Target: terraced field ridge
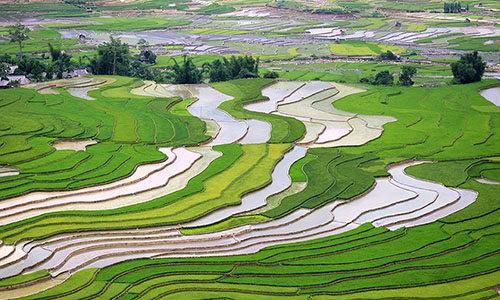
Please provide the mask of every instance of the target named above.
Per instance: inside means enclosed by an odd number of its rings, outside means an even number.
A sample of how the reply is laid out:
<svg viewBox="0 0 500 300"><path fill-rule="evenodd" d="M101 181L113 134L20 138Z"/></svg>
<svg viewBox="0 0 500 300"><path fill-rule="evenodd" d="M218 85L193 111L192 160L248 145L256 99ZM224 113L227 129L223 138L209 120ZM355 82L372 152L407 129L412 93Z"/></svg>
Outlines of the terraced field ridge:
<svg viewBox="0 0 500 300"><path fill-rule="evenodd" d="M478 93L497 84L494 79L467 85L431 87L358 87L336 82L245 79L210 84L186 85L160 84L118 76L96 77L56 81L0 92L1 127L0 168L0 298L45 299L169 299L198 299L224 297L235 299L275 298L320 299L440 298L487 299L500 297L493 287L498 286L500 273L498 234L500 178L498 108Z"/></svg>

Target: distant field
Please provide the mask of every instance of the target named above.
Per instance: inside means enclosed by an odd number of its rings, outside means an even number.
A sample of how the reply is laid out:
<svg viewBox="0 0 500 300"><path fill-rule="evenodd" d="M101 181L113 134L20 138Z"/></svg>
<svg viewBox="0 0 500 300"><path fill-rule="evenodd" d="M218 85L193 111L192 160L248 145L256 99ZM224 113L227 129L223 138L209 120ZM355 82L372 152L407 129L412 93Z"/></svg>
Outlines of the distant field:
<svg viewBox="0 0 500 300"><path fill-rule="evenodd" d="M400 47L384 44L380 44L373 42L351 41L342 41L339 43L330 44L330 49L333 54L355 56L360 56L379 55L383 52L390 51L400 54L406 52L407 50Z"/></svg>
<svg viewBox="0 0 500 300"><path fill-rule="evenodd" d="M59 29L66 28L77 28L86 30L105 31L139 31L151 29L161 29L175 26L186 25L190 23L190 20L178 19L148 18L133 17L133 18L116 17L112 18L95 17L93 18L86 18L82 20L94 21L100 24L79 23L81 24L59 24L55 23L43 25L49 28L55 28Z"/></svg>

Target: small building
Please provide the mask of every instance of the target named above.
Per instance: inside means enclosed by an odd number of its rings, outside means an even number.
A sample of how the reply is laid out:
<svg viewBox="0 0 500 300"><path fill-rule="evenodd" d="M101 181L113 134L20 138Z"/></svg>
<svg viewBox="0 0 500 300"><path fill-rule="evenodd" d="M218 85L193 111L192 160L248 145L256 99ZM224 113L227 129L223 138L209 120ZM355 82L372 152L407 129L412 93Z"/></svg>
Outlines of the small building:
<svg viewBox="0 0 500 300"><path fill-rule="evenodd" d="M18 82L22 85L30 83L30 80L24 75L10 75L9 77L8 75L8 80L0 80L0 88L4 88L2 89L8 88L8 83L11 81L20 81Z"/></svg>

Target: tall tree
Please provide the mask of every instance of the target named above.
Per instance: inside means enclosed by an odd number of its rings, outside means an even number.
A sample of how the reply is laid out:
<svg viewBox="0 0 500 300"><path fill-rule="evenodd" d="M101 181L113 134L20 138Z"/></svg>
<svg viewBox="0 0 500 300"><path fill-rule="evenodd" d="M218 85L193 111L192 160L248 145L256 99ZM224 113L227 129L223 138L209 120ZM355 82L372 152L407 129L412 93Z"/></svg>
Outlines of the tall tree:
<svg viewBox="0 0 500 300"><path fill-rule="evenodd" d="M210 68L209 74L210 82L212 82L227 81L229 78L229 74L228 70L219 59L216 59L212 64Z"/></svg>
<svg viewBox="0 0 500 300"><path fill-rule="evenodd" d="M2 63L0 63L0 80L8 80L8 76L10 71L10 68L6 65Z"/></svg>
<svg viewBox="0 0 500 300"><path fill-rule="evenodd" d="M110 36L110 41L99 45L97 54L90 62L91 73L103 75L121 75L126 76L130 74L130 64L132 60L129 50L128 45L124 43L122 43L120 39L116 39Z"/></svg>
<svg viewBox="0 0 500 300"><path fill-rule="evenodd" d="M481 80L486 68L486 64L479 55L477 51L473 51L475 52L465 54L460 57L459 61L451 63L451 67L455 81L463 84L467 83L476 82Z"/></svg>
<svg viewBox="0 0 500 300"><path fill-rule="evenodd" d="M400 84L404 86L412 86L414 83L412 79L412 78L417 72L416 68L412 66L403 66L402 69L399 79Z"/></svg>
<svg viewBox="0 0 500 300"><path fill-rule="evenodd" d="M54 48L49 42L49 50L52 60L52 61L47 67L47 78L52 79L53 74L56 74L57 78L61 79L64 72L69 72L73 70L74 64L71 60L71 55L69 55L57 48Z"/></svg>
<svg viewBox="0 0 500 300"><path fill-rule="evenodd" d="M387 71L382 71L376 74L374 81L372 84L377 85L392 85L394 80L392 75L389 71L385 70Z"/></svg>
<svg viewBox="0 0 500 300"><path fill-rule="evenodd" d="M28 33L30 32L30 29L24 25L19 23L16 24L8 27L8 32L11 38L10 42L17 42L19 45L19 59L23 59L22 46L22 42L25 40L29 39Z"/></svg>
<svg viewBox="0 0 500 300"><path fill-rule="evenodd" d="M187 55L183 55L183 64L179 65L176 60L172 58L174 62L174 66L172 67L174 71L173 78L173 83L178 84L191 84L200 83L202 80L202 71L197 68L193 62L191 58L187 58Z"/></svg>

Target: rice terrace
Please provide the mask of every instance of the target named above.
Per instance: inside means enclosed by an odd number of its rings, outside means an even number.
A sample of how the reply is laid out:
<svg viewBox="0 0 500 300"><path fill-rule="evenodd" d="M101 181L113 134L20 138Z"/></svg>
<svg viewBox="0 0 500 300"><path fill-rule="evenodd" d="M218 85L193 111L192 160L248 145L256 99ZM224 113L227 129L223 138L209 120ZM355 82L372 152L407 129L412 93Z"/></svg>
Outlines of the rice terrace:
<svg viewBox="0 0 500 300"><path fill-rule="evenodd" d="M500 299L500 1L494 0L111 0L0 0L0 299L390 299Z"/></svg>

